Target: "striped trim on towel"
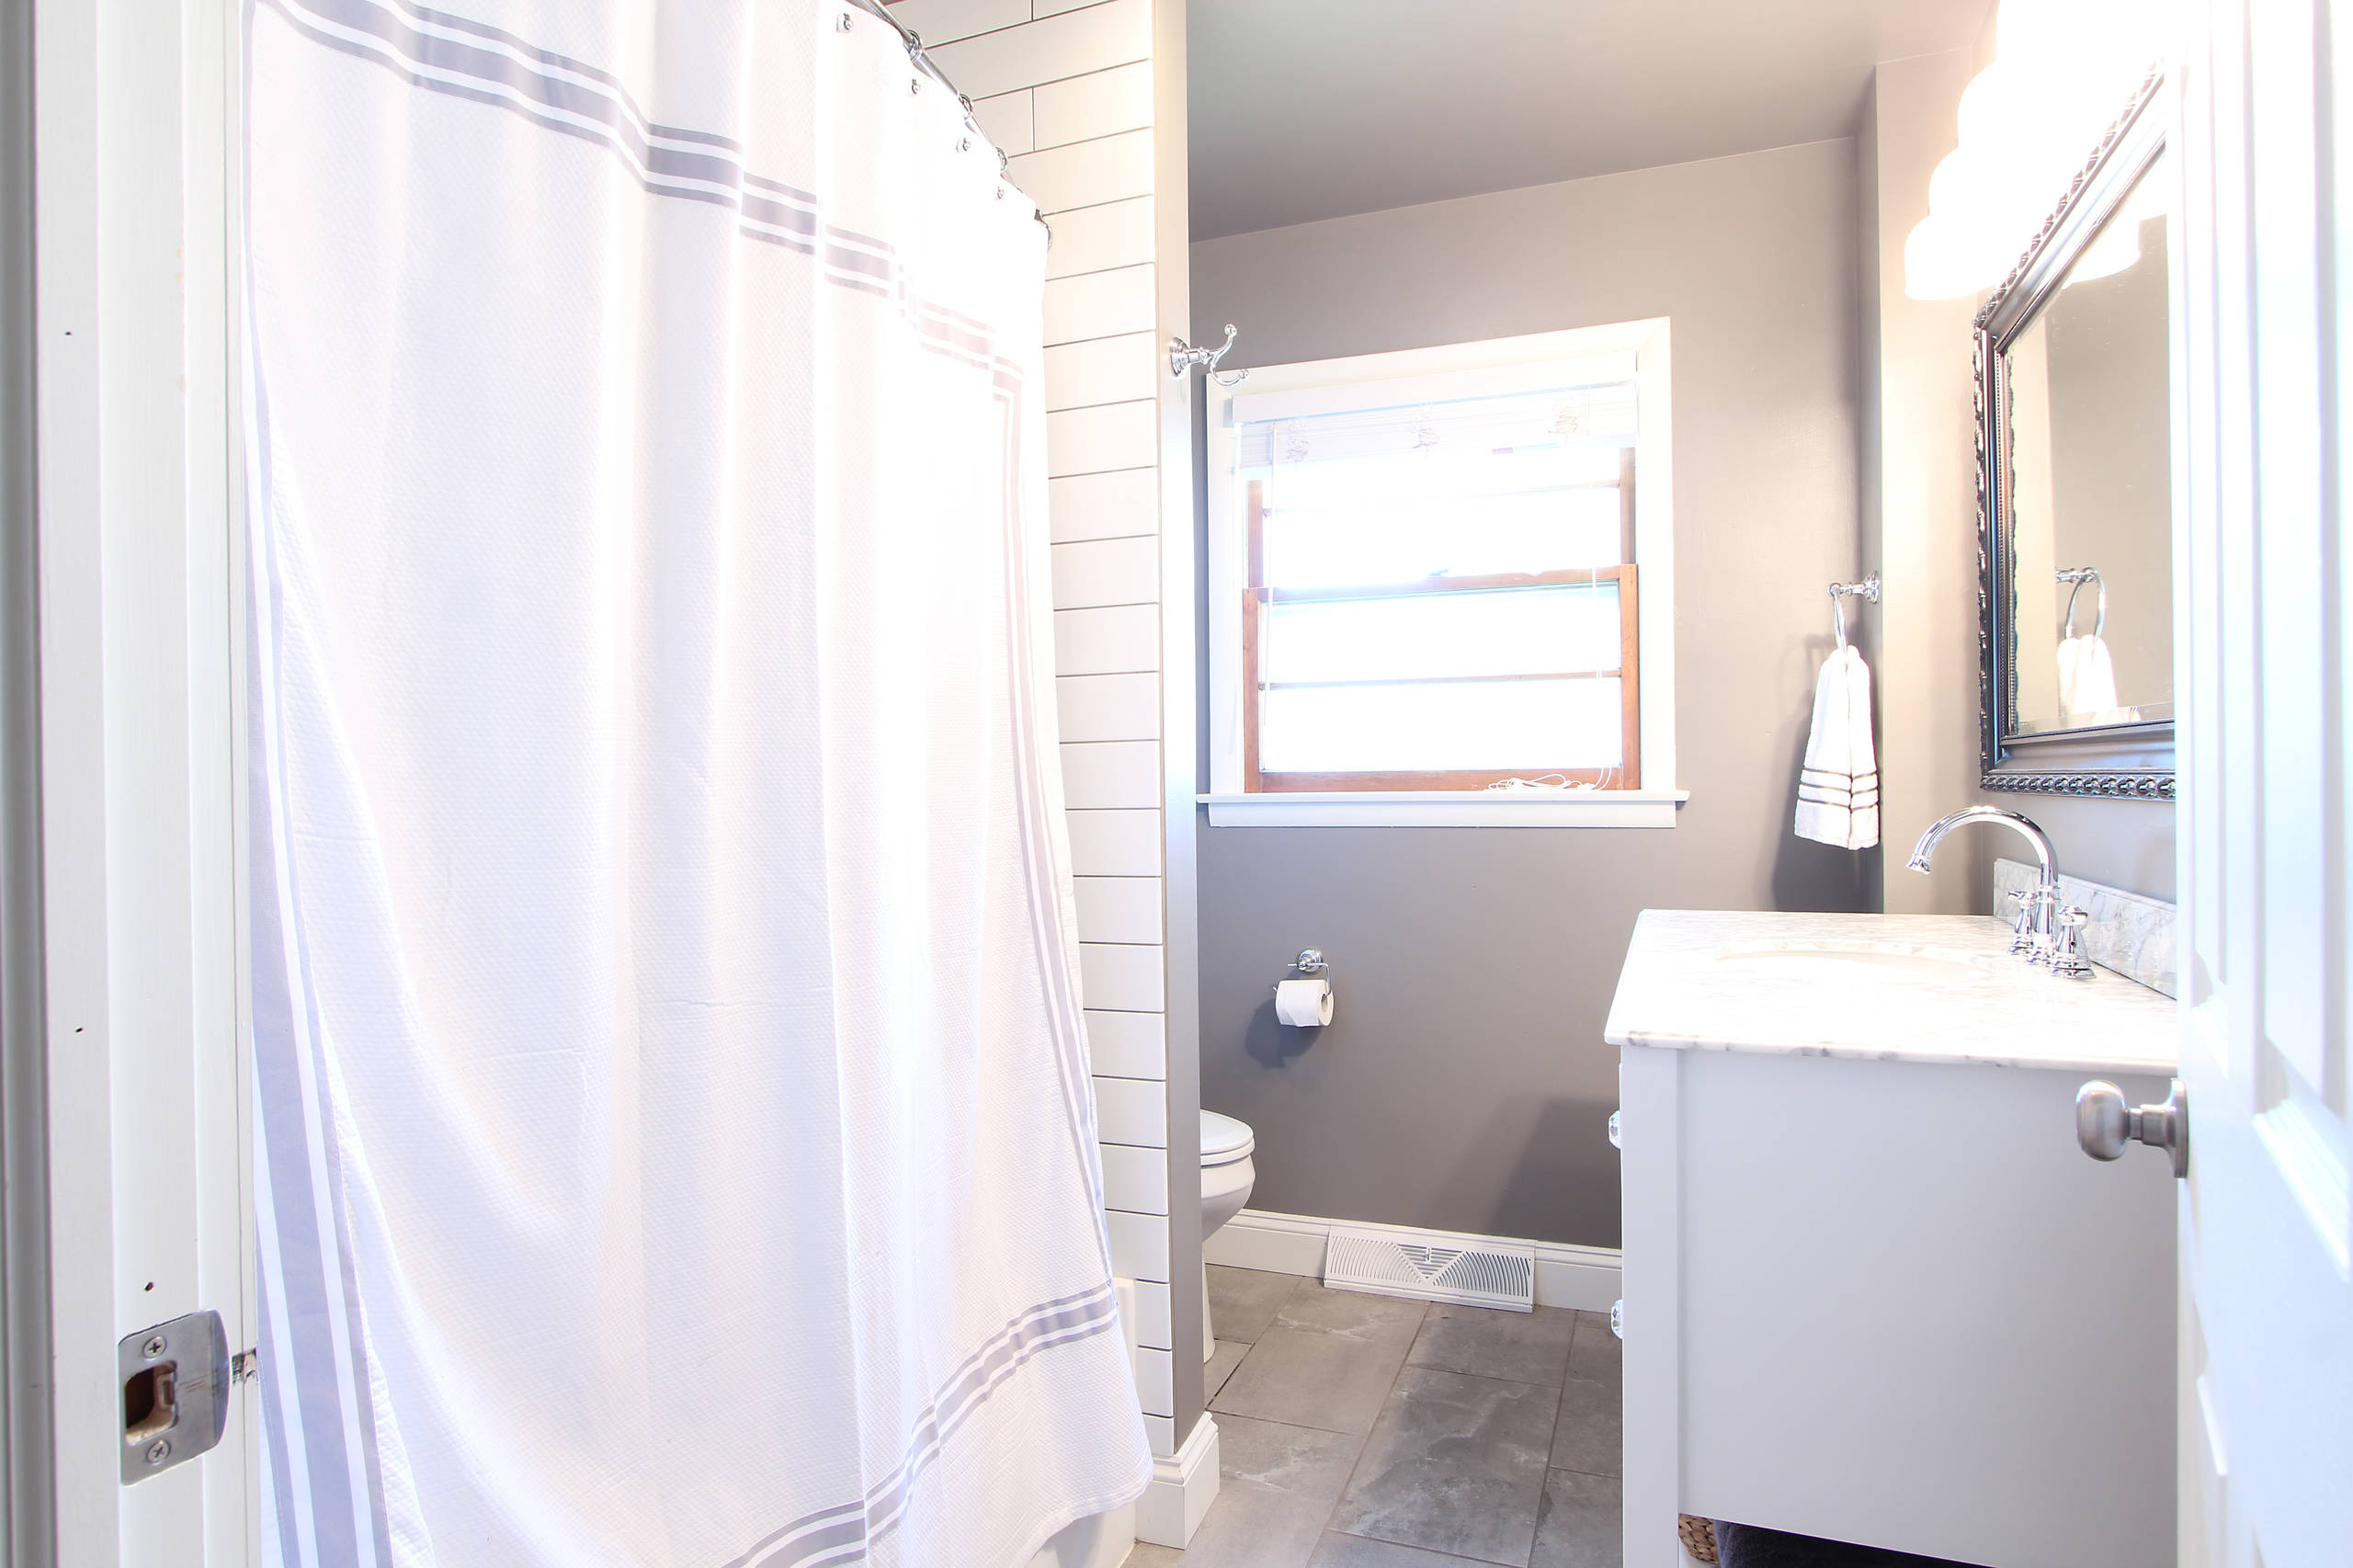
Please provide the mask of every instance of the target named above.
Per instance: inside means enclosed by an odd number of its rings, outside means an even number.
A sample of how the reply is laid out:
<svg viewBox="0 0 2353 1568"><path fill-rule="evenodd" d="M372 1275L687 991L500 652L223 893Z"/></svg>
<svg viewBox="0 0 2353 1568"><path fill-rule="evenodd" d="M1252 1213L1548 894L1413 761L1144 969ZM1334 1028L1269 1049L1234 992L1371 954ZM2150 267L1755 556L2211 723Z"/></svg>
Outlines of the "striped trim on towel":
<svg viewBox="0 0 2353 1568"><path fill-rule="evenodd" d="M1878 805L1879 784L1877 772L1852 775L1804 767L1801 774L1799 799L1848 810Z"/></svg>

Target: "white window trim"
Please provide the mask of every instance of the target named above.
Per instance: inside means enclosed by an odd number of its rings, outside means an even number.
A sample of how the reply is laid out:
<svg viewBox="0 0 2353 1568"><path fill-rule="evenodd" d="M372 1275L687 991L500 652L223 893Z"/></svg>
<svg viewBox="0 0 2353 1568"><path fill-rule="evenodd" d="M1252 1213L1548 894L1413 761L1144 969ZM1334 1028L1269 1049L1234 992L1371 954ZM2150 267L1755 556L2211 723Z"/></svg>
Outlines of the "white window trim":
<svg viewBox="0 0 2353 1568"><path fill-rule="evenodd" d="M1479 342L1254 369L1234 387L1209 378L1207 460L1211 791L1199 796L1212 826L1520 826L1672 827L1687 791L1655 781L1678 779L1675 742L1675 642L1669 320L1661 318ZM1236 403L1255 417L1359 405L1366 391L1394 394L1400 403L1461 395L1474 379L1483 391L1495 383L1559 386L1622 379L1631 361L1637 391L1635 557L1642 586L1637 608L1641 658L1639 722L1645 788L1640 790L1506 793L1492 791L1254 793L1242 790L1240 669L1245 507L1236 483Z"/></svg>

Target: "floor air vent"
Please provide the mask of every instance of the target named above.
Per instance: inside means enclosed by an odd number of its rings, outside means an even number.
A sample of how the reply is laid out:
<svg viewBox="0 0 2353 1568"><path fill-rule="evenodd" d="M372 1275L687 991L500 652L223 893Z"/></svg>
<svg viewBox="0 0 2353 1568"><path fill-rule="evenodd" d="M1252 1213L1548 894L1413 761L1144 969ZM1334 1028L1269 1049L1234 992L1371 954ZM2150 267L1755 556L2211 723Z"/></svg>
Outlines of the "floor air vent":
<svg viewBox="0 0 2353 1568"><path fill-rule="evenodd" d="M1437 1238L1415 1239L1414 1233L1335 1227L1329 1238L1323 1282L1328 1286L1420 1300L1529 1312L1533 1310L1534 1249L1506 1243L1462 1247Z"/></svg>

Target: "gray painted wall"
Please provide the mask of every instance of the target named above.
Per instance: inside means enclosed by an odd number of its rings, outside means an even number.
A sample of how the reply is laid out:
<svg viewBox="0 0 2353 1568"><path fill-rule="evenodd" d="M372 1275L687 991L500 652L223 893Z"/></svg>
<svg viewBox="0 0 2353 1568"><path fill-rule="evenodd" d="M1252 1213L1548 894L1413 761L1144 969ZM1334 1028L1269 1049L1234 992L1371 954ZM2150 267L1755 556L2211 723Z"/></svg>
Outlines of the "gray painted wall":
<svg viewBox="0 0 2353 1568"><path fill-rule="evenodd" d="M1979 672L1972 353L1973 299L1915 301L1905 293L1904 244L1911 229L1926 215L1931 172L1954 145L1957 105L1975 66L1967 50L1883 62L1875 73L1859 137L1859 187L1866 213L1863 362L1867 483L1862 524L1867 562L1883 576L1887 598L1866 620L1878 694L1884 909L1893 914L1961 914L1990 907L1990 835L1972 832L1949 841L1929 877L1904 869L1910 846L1930 823L1977 796Z"/></svg>
<svg viewBox="0 0 2353 1568"><path fill-rule="evenodd" d="M1693 794L1673 830L1208 828L1199 830L1201 1104L1248 1120L1257 1132L1256 1208L1605 1245L1619 1242L1617 1159L1603 1129L1616 1100L1614 1055L1600 1032L1634 916L1643 907L1869 908L1872 858L1798 841L1788 831L1814 672L1831 643L1824 585L1858 569L1858 197L1855 145L1840 141L1547 186L1202 242L1192 246L1194 320L1242 326L1232 366L1293 362L1665 315L1673 321L1679 785ZM1313 944L1330 958L1339 995L1336 1021L1313 1039L1273 1024L1268 988L1292 953Z"/></svg>

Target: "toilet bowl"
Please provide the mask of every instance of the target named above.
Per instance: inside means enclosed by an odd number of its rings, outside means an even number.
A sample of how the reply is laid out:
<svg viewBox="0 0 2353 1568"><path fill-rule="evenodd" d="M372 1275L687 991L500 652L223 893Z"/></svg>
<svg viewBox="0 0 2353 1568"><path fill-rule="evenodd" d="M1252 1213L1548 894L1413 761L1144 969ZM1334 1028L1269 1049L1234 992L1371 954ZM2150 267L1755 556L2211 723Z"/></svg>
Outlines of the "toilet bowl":
<svg viewBox="0 0 2353 1568"><path fill-rule="evenodd" d="M1245 1206L1255 1180L1254 1135L1250 1126L1233 1118L1205 1109L1199 1112L1202 1219L1203 1243ZM1201 1284L1203 1353L1205 1362L1215 1355L1215 1339L1211 1315L1204 1263Z"/></svg>

